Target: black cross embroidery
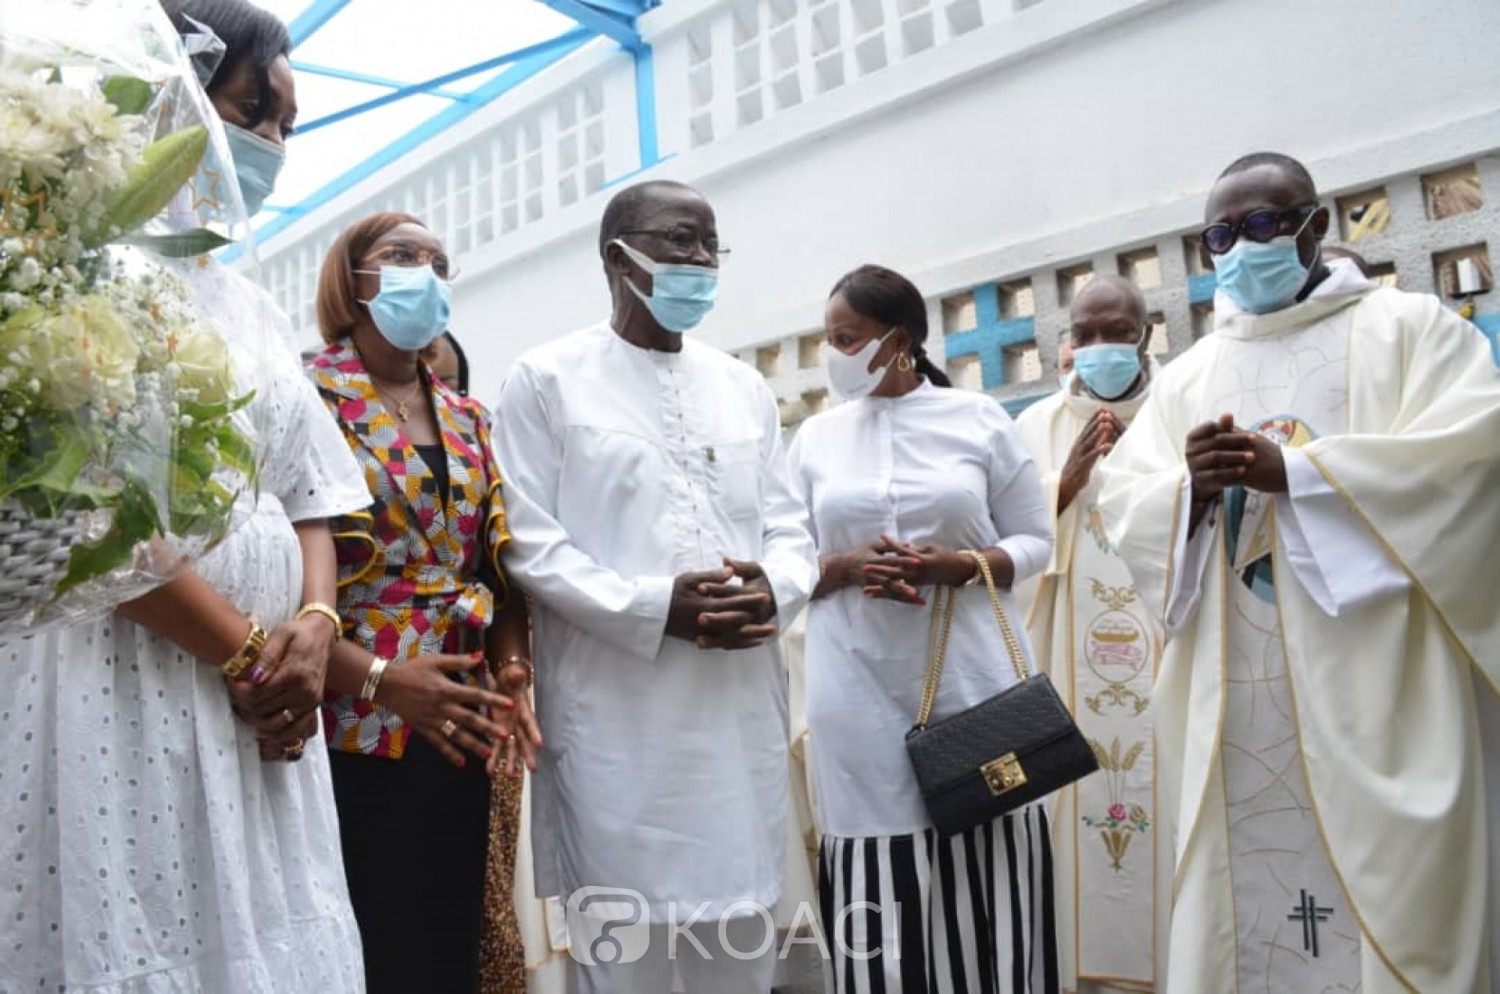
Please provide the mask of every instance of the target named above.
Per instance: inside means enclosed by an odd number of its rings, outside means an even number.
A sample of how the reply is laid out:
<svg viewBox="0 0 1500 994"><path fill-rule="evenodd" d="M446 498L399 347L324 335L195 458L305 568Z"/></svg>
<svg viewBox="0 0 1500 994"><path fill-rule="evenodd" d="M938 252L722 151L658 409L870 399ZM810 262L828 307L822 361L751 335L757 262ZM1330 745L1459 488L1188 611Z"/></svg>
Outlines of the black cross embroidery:
<svg viewBox="0 0 1500 994"><path fill-rule="evenodd" d="M1301 921L1303 929L1304 950L1309 951L1314 958L1319 958L1319 948L1317 924L1321 922L1327 921L1332 912L1331 908L1319 907L1316 902L1316 898L1303 888L1299 905L1295 906L1293 913L1288 916L1288 921Z"/></svg>

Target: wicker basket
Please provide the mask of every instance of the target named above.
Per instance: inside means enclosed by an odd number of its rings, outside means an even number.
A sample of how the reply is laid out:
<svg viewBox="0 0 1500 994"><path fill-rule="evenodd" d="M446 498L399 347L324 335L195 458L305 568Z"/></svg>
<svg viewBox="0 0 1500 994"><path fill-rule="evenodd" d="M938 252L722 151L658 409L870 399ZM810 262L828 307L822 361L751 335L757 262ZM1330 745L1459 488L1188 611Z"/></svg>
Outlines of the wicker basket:
<svg viewBox="0 0 1500 994"><path fill-rule="evenodd" d="M51 599L57 585L66 573L71 548L85 539L87 512L66 511L56 518L44 519L35 517L14 500L0 500L0 627L17 622L24 624L28 616Z"/></svg>

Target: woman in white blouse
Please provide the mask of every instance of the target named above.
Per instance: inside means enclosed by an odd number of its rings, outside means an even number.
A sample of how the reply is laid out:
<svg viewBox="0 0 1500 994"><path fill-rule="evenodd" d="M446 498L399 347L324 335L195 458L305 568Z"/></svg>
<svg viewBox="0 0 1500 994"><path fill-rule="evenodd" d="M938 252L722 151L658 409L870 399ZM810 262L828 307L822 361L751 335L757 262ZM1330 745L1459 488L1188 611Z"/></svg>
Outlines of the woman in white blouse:
<svg viewBox="0 0 1500 994"><path fill-rule="evenodd" d="M847 402L810 419L800 428L789 455L794 485L809 509L822 568L806 632L807 700L815 783L823 825L819 888L836 992L885 989L890 994L1013 994L1058 991L1048 828L1040 803L958 835L938 836L924 807L903 741L918 712L928 647L930 589L939 584L960 588L934 722L988 699L1015 681L990 603L966 549L983 550L1013 618L1010 584L1041 569L1051 551L1050 517L1037 473L1004 409L986 395L955 390L925 355L926 305L915 285L891 270L865 265L838 280L825 309L830 381Z"/></svg>

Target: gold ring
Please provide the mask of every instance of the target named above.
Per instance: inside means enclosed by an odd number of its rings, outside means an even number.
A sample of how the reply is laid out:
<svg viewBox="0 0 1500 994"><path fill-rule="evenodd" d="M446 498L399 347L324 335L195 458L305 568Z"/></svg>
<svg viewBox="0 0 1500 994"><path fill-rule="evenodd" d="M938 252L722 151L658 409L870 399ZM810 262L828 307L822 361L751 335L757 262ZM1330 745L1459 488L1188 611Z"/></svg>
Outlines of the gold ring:
<svg viewBox="0 0 1500 994"><path fill-rule="evenodd" d="M288 727L295 724L297 720L297 716L289 709L284 708L281 713Z"/></svg>
<svg viewBox="0 0 1500 994"><path fill-rule="evenodd" d="M302 756L305 744L305 739L298 738L284 747L283 754L284 758L290 760L294 760L298 759Z"/></svg>
<svg viewBox="0 0 1500 994"><path fill-rule="evenodd" d="M451 738L458 729L458 725L451 719L447 719L440 727L440 731L445 738Z"/></svg>

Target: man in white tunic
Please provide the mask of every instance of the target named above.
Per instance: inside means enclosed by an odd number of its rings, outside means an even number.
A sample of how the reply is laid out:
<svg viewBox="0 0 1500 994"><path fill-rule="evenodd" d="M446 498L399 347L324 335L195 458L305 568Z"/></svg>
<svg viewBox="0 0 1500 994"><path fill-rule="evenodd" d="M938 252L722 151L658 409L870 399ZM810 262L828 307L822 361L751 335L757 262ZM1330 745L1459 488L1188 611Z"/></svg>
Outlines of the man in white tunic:
<svg viewBox="0 0 1500 994"><path fill-rule="evenodd" d="M609 203L601 225L600 249L614 302L611 321L533 350L509 373L496 414L496 442L507 485L509 573L533 599L538 713L547 742L534 783L533 840L538 891L570 902L570 931L592 922L588 936L572 935L578 988L584 991L670 991L674 962L688 991L767 992L775 956L760 908L774 908L785 868L788 784L786 676L774 634L801 610L818 576L802 506L788 490L776 401L752 368L684 336L713 306L719 251L714 212L698 192L676 183L652 182L625 189Z"/></svg>
<svg viewBox="0 0 1500 994"><path fill-rule="evenodd" d="M1496 752L1483 744L1500 674L1500 625L1489 601L1497 582L1500 380L1480 334L1429 296L1376 288L1344 259L1325 265L1318 249L1330 220L1304 167L1286 156L1261 152L1231 164L1209 195L1203 239L1219 275L1215 332L1164 369L1135 422L1100 469L1107 534L1129 565L1143 599L1165 616L1171 636L1154 696L1163 800L1177 809L1175 895L1165 986L1170 992L1322 992L1483 994L1490 991L1496 912L1490 892L1485 780L1495 772Z"/></svg>
<svg viewBox="0 0 1500 994"><path fill-rule="evenodd" d="M1119 276L1098 276L1082 289L1071 307L1069 335L1077 373L1063 380L1063 389L1029 407L1016 424L1038 468L1056 527L1052 558L1036 581L1018 589L1033 647L1099 757L1101 772L1057 793L1052 812L1062 984L1064 992L1153 991L1156 944L1165 944L1170 903L1171 851L1163 836L1155 789L1155 753L1149 704L1163 643L1162 625L1140 599L1125 564L1107 540L1098 506L1098 462L1111 451L1143 403L1159 368L1146 352L1150 332L1145 302L1135 285Z"/></svg>

